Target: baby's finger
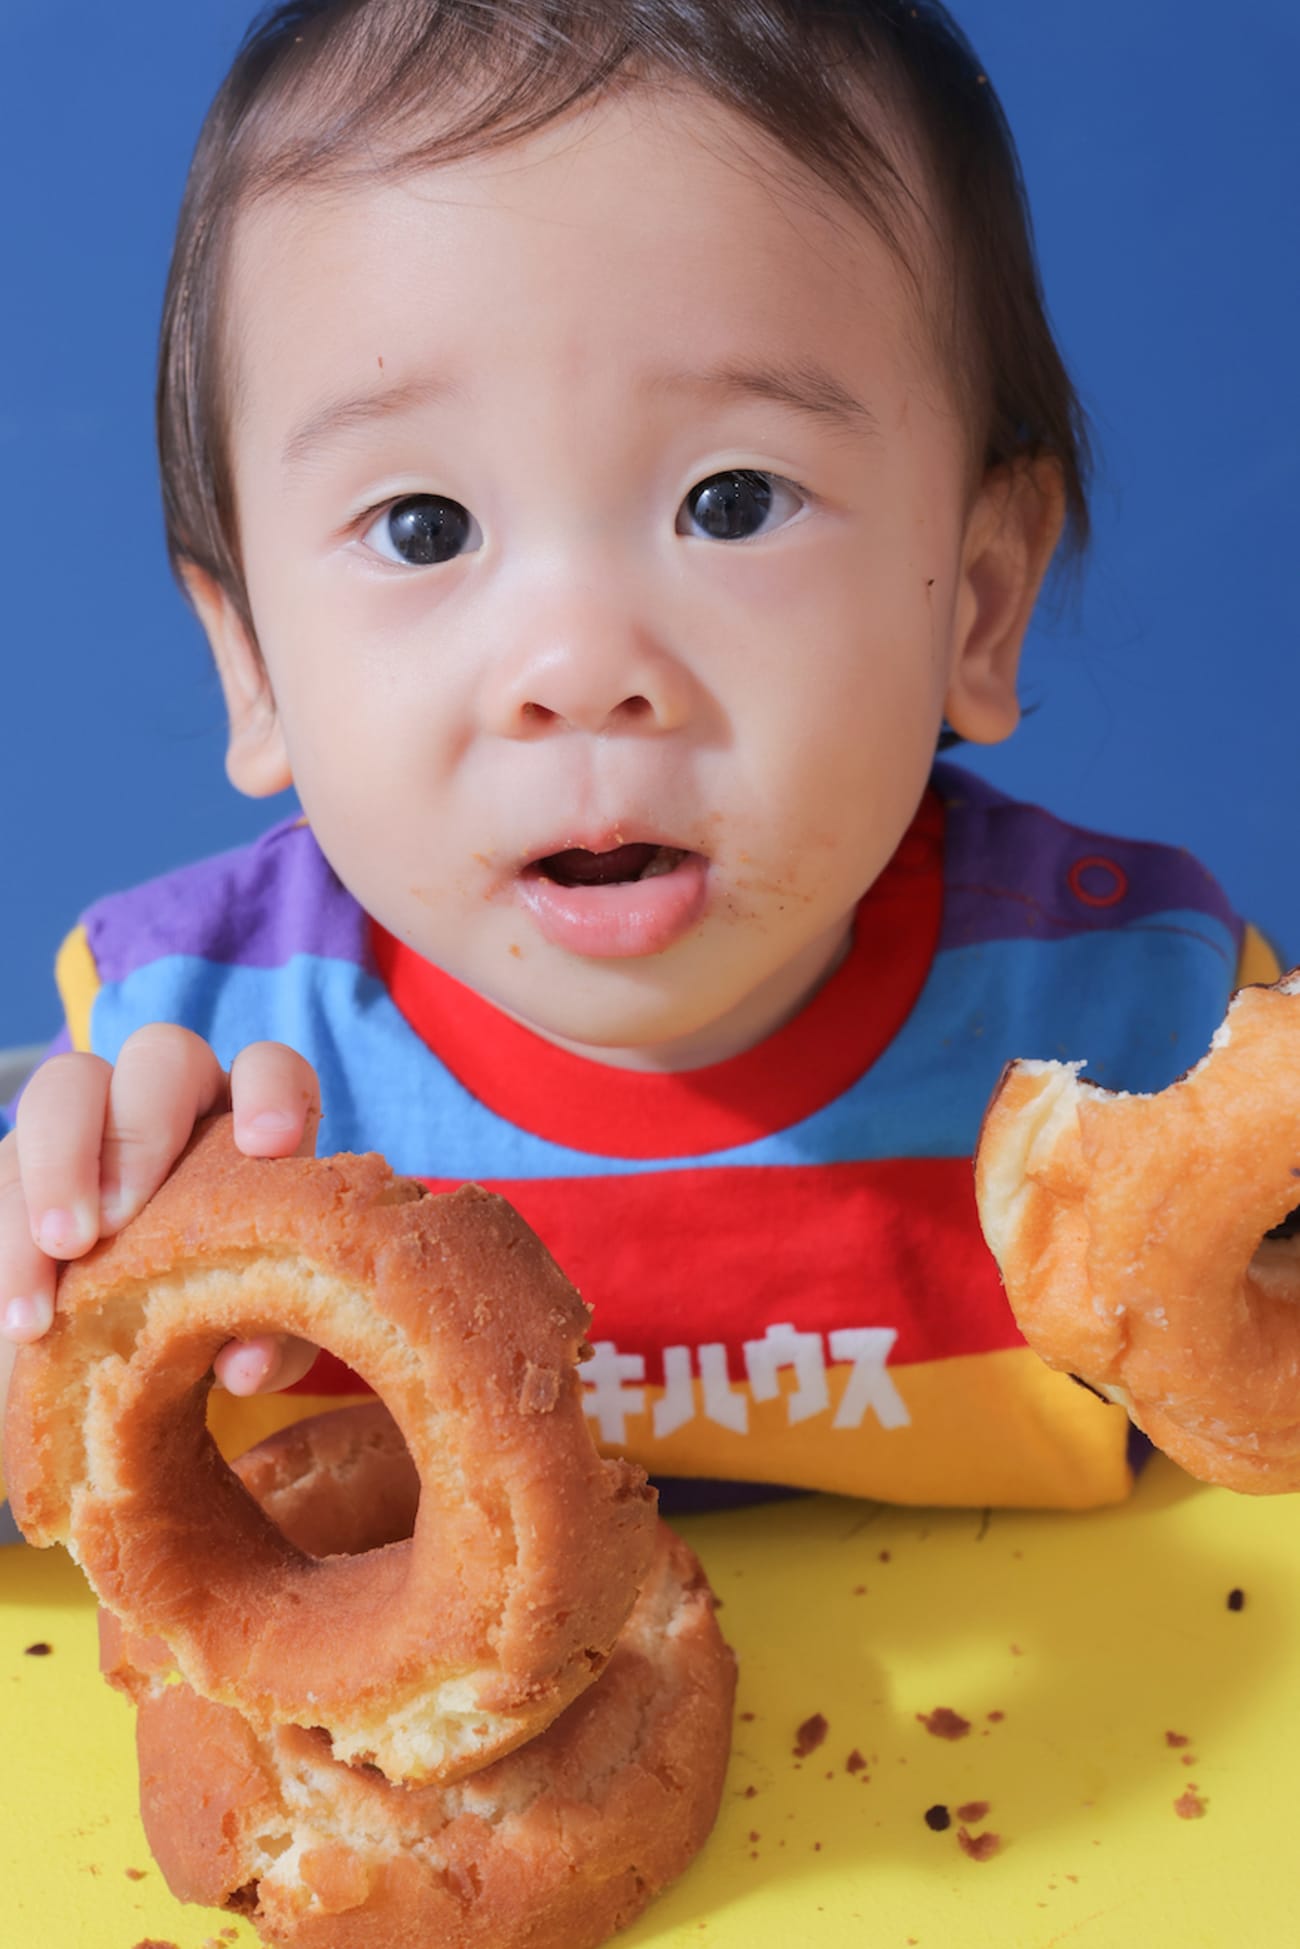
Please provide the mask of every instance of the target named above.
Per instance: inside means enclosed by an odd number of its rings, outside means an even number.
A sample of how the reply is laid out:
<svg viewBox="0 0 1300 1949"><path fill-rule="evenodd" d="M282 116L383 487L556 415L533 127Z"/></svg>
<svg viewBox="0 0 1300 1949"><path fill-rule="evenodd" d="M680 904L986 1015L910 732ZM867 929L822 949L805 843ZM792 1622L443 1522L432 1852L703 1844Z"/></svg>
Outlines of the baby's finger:
<svg viewBox="0 0 1300 1949"><path fill-rule="evenodd" d="M122 1046L109 1090L101 1162L101 1229L105 1234L119 1231L157 1190L190 1139L197 1120L227 1102L227 1079L213 1051L197 1034L172 1024L154 1023L136 1030Z"/></svg>
<svg viewBox="0 0 1300 1949"><path fill-rule="evenodd" d="M232 1394L244 1396L286 1388L304 1376L314 1363L318 1350L313 1344L292 1336L263 1335L247 1341L231 1342L218 1353L213 1364L217 1380Z"/></svg>
<svg viewBox="0 0 1300 1949"><path fill-rule="evenodd" d="M0 1340L21 1344L39 1337L47 1330L53 1315L53 1298L57 1267L34 1243L20 1175L16 1134L11 1133L0 1142Z"/></svg>
<svg viewBox="0 0 1300 1949"><path fill-rule="evenodd" d="M236 1144L246 1155L272 1157L295 1155L314 1155L316 1132L320 1116L320 1089L314 1068L293 1049L276 1041L249 1045L237 1055L231 1069L230 1086Z"/></svg>
<svg viewBox="0 0 1300 1949"><path fill-rule="evenodd" d="M100 1161L106 1109L112 1072L109 1064L95 1055L69 1052L50 1057L32 1076L19 1101L16 1120L17 1158L31 1236L36 1246L52 1261L78 1257L94 1243L100 1232Z"/></svg>

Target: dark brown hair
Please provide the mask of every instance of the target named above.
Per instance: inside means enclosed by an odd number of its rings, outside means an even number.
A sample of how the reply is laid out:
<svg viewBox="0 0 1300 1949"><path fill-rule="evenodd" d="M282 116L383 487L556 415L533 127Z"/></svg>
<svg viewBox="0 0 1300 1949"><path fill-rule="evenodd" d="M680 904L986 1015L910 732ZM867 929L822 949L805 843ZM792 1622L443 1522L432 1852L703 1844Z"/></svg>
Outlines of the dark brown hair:
<svg viewBox="0 0 1300 1949"><path fill-rule="evenodd" d="M938 0L467 0L290 0L263 15L248 32L201 130L184 198L164 304L157 405L166 535L174 568L193 563L225 590L255 641L242 571L229 446L229 378L223 359L223 280L235 221L255 199L310 182L395 175L504 146L615 87L647 80L697 87L743 117L874 225L913 281L963 407L977 473L1020 459L1052 458L1060 468L1067 507L1066 552L1078 559L1089 535L1086 422L1046 316L1017 155L998 100L969 45ZM925 178L914 190L898 158L900 138ZM919 251L918 228L929 227L929 246Z"/></svg>

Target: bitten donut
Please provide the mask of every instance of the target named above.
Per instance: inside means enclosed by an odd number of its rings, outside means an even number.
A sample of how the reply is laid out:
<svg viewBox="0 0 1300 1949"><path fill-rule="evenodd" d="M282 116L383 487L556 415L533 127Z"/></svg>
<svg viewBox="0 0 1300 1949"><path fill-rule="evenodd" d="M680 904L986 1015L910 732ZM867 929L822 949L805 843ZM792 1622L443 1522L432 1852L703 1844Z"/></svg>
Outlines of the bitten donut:
<svg viewBox="0 0 1300 1949"><path fill-rule="evenodd" d="M166 1646L133 1639L101 1612L102 1663L109 1678L136 1698L142 1817L150 1845L174 1895L246 1914L269 1942L327 1949L594 1949L682 1871L709 1834L719 1803L727 1760L735 1673L702 1571L689 1549L660 1524L655 1555L640 1598L601 1677L535 1740L454 1787L397 1788L372 1768L348 1768L332 1758L323 1734L286 1726L261 1737L235 1713L168 1679ZM294 1431L294 1449L277 1435L235 1466L300 1543L329 1547L333 1520L356 1548L369 1541L358 1512L393 1504L383 1485L396 1456L379 1404L314 1418ZM367 1496L357 1496L357 1470L345 1458L361 1454Z"/></svg>
<svg viewBox="0 0 1300 1949"><path fill-rule="evenodd" d="M1050 1366L1071 1372L1123 1405L1154 1442L1194 1475L1240 1490L1270 1492L1300 1489L1300 1242L1290 1218L1300 1204L1300 970L1274 984L1239 990L1204 1059L1169 1088L1151 1095L1114 1094L1079 1077L1080 1064L1017 1062L1008 1066L987 1112L976 1159L976 1188L983 1227L1023 1334Z"/></svg>
<svg viewBox="0 0 1300 1949"><path fill-rule="evenodd" d="M592 1681L610 1653L650 1562L655 1530L654 1497L638 1467L599 1458L585 1419L577 1373L588 1312L533 1233L503 1199L474 1187L432 1196L373 1156L265 1160L241 1156L224 1117L205 1128L155 1198L127 1228L63 1272L52 1331L18 1354L6 1426L6 1472L14 1514L31 1542L66 1542L103 1603L139 1632L165 1639L186 1682L205 1698L233 1706L263 1734L281 1723L324 1728L339 1759L373 1762L395 1781L451 1780L531 1737ZM326 1345L372 1384L398 1421L420 1483L414 1535L362 1556L314 1557L287 1541L223 1462L205 1425L212 1357L226 1341L278 1329Z"/></svg>

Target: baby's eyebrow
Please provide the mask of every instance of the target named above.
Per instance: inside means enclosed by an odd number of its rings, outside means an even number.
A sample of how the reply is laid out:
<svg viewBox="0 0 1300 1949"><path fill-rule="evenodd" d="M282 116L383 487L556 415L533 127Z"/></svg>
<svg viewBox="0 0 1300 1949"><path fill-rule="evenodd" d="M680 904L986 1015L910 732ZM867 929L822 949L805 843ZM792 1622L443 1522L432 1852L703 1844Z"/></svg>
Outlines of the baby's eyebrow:
<svg viewBox="0 0 1300 1949"><path fill-rule="evenodd" d="M424 375L410 380L328 400L304 417L288 434L281 452L281 465L286 472L296 471L332 439L368 424L457 396L461 389L446 379Z"/></svg>
<svg viewBox="0 0 1300 1949"><path fill-rule="evenodd" d="M877 417L826 368L813 361L791 364L723 362L701 370L676 370L659 374L649 384L652 391L681 391L727 399L757 398L776 403L821 421L829 422L854 435L876 435L880 431Z"/></svg>

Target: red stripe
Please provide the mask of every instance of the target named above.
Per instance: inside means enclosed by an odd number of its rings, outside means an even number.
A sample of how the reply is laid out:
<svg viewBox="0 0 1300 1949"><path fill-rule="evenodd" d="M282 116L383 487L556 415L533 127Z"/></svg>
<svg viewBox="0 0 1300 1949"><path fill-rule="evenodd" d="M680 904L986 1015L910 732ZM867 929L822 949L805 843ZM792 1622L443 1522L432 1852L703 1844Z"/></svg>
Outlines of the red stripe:
<svg viewBox="0 0 1300 1949"><path fill-rule="evenodd" d="M664 1345L724 1343L733 1382L745 1379L743 1342L786 1320L805 1332L874 1324L898 1329L890 1365L903 1365L1023 1345L978 1223L970 1160L961 1158L853 1162L803 1167L723 1168L557 1180L502 1181L492 1185L516 1206L595 1310L589 1335L646 1358L646 1382L661 1386ZM299 1392L356 1392L357 1380L330 1355L321 1359ZM433 1190L453 1189L455 1180L428 1180Z"/></svg>
<svg viewBox="0 0 1300 1949"><path fill-rule="evenodd" d="M767 1325L789 1321L804 1330L826 1332L838 1326L882 1325L898 1329L892 1364L934 1360L1023 1344L978 1224L969 1159L852 1162L826 1166L717 1169L565 1180L508 1181L493 1185L525 1216L595 1311L589 1336L647 1356L646 1380L662 1383L660 1350L665 1344L726 1344L733 1378L744 1379L743 1341L761 1337Z"/></svg>
<svg viewBox="0 0 1300 1949"><path fill-rule="evenodd" d="M802 1011L764 1042L727 1062L680 1074L648 1074L610 1066L561 1050L428 963L376 924L372 930L375 958L394 1002L416 1032L478 1100L522 1128L558 1144L597 1155L644 1159L697 1155L741 1145L802 1120L846 1089L871 1065L899 1031L920 992L937 946L942 906L943 807L930 791L893 859L859 905L851 953Z"/></svg>

